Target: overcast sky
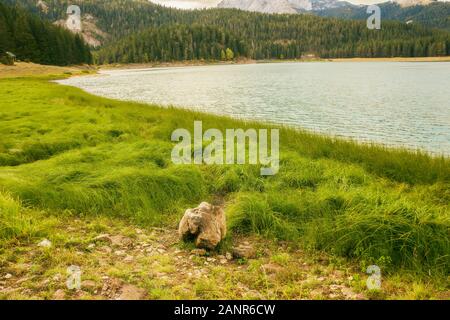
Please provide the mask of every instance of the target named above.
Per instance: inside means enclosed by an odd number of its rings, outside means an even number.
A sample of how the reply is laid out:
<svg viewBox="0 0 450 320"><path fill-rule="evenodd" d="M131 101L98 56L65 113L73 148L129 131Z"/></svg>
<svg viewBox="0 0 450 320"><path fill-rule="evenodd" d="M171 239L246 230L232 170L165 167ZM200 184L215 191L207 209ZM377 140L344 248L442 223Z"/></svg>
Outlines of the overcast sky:
<svg viewBox="0 0 450 320"><path fill-rule="evenodd" d="M166 5L185 9L211 7L216 5L222 0L149 0L156 3L157 3ZM355 4L372 4L376 3L387 2L384 0L345 0ZM449 2L450 0L444 0Z"/></svg>

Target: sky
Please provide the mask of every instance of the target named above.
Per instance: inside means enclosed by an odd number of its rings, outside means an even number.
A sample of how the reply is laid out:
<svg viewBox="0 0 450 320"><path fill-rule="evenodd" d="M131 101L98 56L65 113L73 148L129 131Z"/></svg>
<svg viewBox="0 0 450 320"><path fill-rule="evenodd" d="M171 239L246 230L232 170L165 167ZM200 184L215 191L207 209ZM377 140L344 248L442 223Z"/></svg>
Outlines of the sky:
<svg viewBox="0 0 450 320"><path fill-rule="evenodd" d="M165 0L149 0L156 3L179 8L186 9L212 7L218 4L222 0ZM373 4L377 3L386 2L386 0L345 0L354 4ZM444 0L449 2L450 0Z"/></svg>

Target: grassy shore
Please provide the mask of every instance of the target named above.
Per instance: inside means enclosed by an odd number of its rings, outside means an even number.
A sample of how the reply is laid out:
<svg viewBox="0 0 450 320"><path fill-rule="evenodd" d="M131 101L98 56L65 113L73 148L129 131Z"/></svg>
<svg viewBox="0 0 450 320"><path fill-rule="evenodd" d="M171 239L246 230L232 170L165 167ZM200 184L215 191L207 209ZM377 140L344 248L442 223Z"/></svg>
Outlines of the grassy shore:
<svg viewBox="0 0 450 320"><path fill-rule="evenodd" d="M25 77L30 77L54 75L64 76L73 75L83 75L95 72L96 68L89 66L72 66L68 67L52 66L21 62L17 62L12 66L0 64L0 79L8 78Z"/></svg>
<svg viewBox="0 0 450 320"><path fill-rule="evenodd" d="M253 237L288 247L296 252L322 253L340 261L339 265L364 271L369 264L377 264L398 290L390 289L393 296L417 290L420 297L447 296L449 288L450 253L450 159L442 157L433 157L424 153L389 149L374 145L363 145L285 128L280 131L280 172L274 177L260 177L258 166L244 165L173 165L169 157L174 144L170 140L171 132L179 127L193 130L193 120L203 120L203 128L260 128L266 125L188 111L100 98L77 89L48 82L53 79L68 76L68 70L65 75L40 77L9 78L0 80L0 199L0 266L5 269L22 263L39 265L38 275L48 275L45 270L45 257L60 252L62 256L52 260L53 271L68 263L82 263L75 253L66 256L58 250L72 248L70 239L75 233L77 239L73 245L78 251L91 240L91 233L106 229L104 219L142 228L160 227L173 231L186 208L196 206L202 201L224 200L231 233L222 250L237 237ZM63 247L27 255L27 248L45 236ZM282 285L286 291L298 287L300 279L290 273L273 285ZM289 259L299 259L274 249L275 265L287 268ZM269 289L272 294L259 296L269 298L305 298L305 292L290 297ZM264 279L251 278L248 283L256 282L252 291L264 290ZM123 278L129 280L133 276L123 270ZM94 255L86 264L95 267ZM71 226L75 231L63 230L64 226ZM362 281L357 281L357 287L363 290ZM190 298L209 298L202 294ZM84 223L85 231L76 229ZM183 297L175 294L161 297ZM391 297L385 293L376 297ZM234 297L230 294L220 298Z"/></svg>

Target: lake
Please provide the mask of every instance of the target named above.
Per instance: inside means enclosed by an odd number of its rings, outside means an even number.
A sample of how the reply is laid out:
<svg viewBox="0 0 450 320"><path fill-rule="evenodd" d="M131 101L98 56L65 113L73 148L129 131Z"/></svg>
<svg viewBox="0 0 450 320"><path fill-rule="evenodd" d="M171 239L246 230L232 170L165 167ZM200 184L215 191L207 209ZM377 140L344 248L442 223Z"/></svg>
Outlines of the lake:
<svg viewBox="0 0 450 320"><path fill-rule="evenodd" d="M96 95L118 99L177 106L240 118L267 121L293 126L329 135L350 138L365 142L376 142L391 146L397 146L425 150L432 153L450 155L450 63L444 62L435 63L431 62L312 62L308 63L286 63L210 66L101 71L99 75L72 78L58 82L78 87Z"/></svg>

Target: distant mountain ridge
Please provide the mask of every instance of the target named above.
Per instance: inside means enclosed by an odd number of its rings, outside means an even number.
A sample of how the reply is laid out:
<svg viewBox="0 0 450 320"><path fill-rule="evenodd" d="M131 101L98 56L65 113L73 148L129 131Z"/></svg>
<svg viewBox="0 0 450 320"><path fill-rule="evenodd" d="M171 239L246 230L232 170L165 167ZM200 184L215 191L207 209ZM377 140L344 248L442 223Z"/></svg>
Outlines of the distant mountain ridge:
<svg viewBox="0 0 450 320"><path fill-rule="evenodd" d="M280 14L285 13L291 14L298 13L311 13L319 16L361 20L362 19L367 19L367 5L355 5L346 1L334 0L222 0L218 5L219 8L232 8L249 11ZM450 32L450 2L446 2L431 0L398 0L378 4L381 10L381 15L383 20L394 20L411 23L419 23L427 27L443 29Z"/></svg>
<svg viewBox="0 0 450 320"><path fill-rule="evenodd" d="M421 24L430 28L436 28L450 31L450 2L440 2L434 1L428 4L424 5L423 4L411 5L411 1L407 0L400 3L394 2L389 2L378 4L381 10L381 14L382 20L394 20L406 23ZM321 10L317 10L313 11L314 14L325 17L332 17L357 20L366 19L368 15L367 16L366 10L367 6L345 6L347 7L332 8Z"/></svg>
<svg viewBox="0 0 450 320"><path fill-rule="evenodd" d="M320 10L344 7L355 6L349 3L350 2L335 0L223 0L218 5L219 8L231 8L266 13L296 13L306 11Z"/></svg>
<svg viewBox="0 0 450 320"><path fill-rule="evenodd" d="M290 4L288 0L228 0L224 0L218 4L218 8L234 8L249 11L259 12L266 13L298 13L291 4Z"/></svg>
<svg viewBox="0 0 450 320"><path fill-rule="evenodd" d="M366 7L365 5L356 5L343 0L148 0L158 4L185 9L190 8L212 8L216 7L221 8L231 8L249 11L268 13L288 13L293 14L298 12L326 10L340 8L353 8L351 9ZM405 8L418 5L423 6L438 2L437 0L394 0L387 3L398 4L401 8Z"/></svg>

